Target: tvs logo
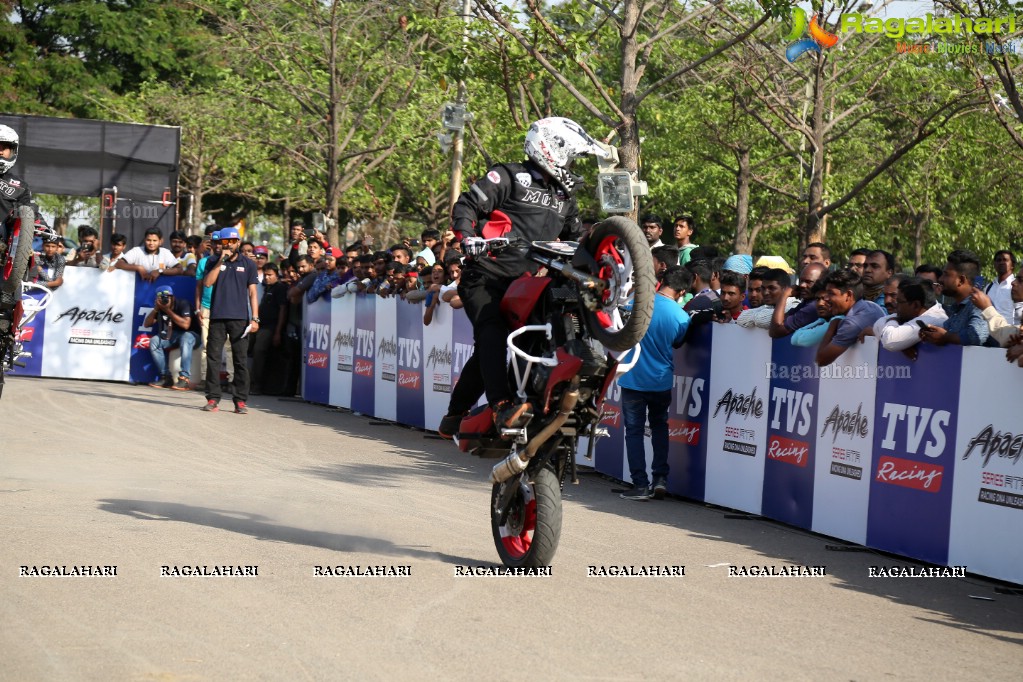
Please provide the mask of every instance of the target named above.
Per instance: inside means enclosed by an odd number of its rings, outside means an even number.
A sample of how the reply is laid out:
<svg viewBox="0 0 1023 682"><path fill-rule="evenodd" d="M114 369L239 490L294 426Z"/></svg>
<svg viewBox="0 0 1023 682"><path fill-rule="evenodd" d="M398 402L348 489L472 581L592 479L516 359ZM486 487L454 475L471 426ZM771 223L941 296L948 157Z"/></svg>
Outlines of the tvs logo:
<svg viewBox="0 0 1023 682"><path fill-rule="evenodd" d="M941 487L941 478L943 474L943 467L937 464L921 463L895 457L885 456L880 458L875 478L877 481L933 493L939 492Z"/></svg>
<svg viewBox="0 0 1023 682"><path fill-rule="evenodd" d="M770 425L772 429L781 430L784 417L784 431L801 436L806 436L809 431L811 418L810 413L814 403L812 394L787 389L775 388L772 393L773 411L773 417Z"/></svg>
<svg viewBox="0 0 1023 682"><path fill-rule="evenodd" d="M374 344L375 332L371 330L356 329L356 344L355 355L371 359L374 355Z"/></svg>
<svg viewBox="0 0 1023 682"><path fill-rule="evenodd" d="M473 353L473 345L463 343L453 342L452 365L452 372L456 375L460 375L466 363Z"/></svg>
<svg viewBox="0 0 1023 682"><path fill-rule="evenodd" d="M967 460L975 450L979 448L979 452L982 459L982 467L986 468L993 455L1010 460L1013 465L1017 464L1023 454L1023 434L1017 435L1007 432L994 431L993 425L989 424L975 437L969 441L967 451L962 455L962 460Z"/></svg>
<svg viewBox="0 0 1023 682"><path fill-rule="evenodd" d="M669 440L673 442L683 443L690 446L698 446L700 439L700 423L671 419L668 420L669 436Z"/></svg>
<svg viewBox="0 0 1023 682"><path fill-rule="evenodd" d="M132 348L139 349L148 349L150 346L150 342L151 336L144 334L139 334L136 338Z"/></svg>
<svg viewBox="0 0 1023 682"><path fill-rule="evenodd" d="M372 378L374 365L372 360L360 359L355 360L354 373L358 375Z"/></svg>
<svg viewBox="0 0 1023 682"><path fill-rule="evenodd" d="M419 390L421 386L421 374L418 372L406 369L401 369L398 373L398 387L414 390Z"/></svg>
<svg viewBox="0 0 1023 682"><path fill-rule="evenodd" d="M329 332L329 325L325 324L310 322L307 326L306 341L307 339L307 348L323 351L328 350L330 341Z"/></svg>
<svg viewBox="0 0 1023 682"><path fill-rule="evenodd" d="M949 411L892 403L884 403L882 417L886 423L885 437L881 444L881 448L891 451L899 450L905 444L904 451L910 454L919 455L922 446L924 456L938 459L943 453L947 443L945 431L951 424L951 415Z"/></svg>
<svg viewBox="0 0 1023 682"><path fill-rule="evenodd" d="M776 435L772 435L769 441L768 453L767 454L768 458L784 462L801 467L806 467L809 461L809 447L807 443L790 439Z"/></svg>
<svg viewBox="0 0 1023 682"><path fill-rule="evenodd" d="M319 352L309 352L307 356L307 366L313 368L327 368L329 356L325 353Z"/></svg>
<svg viewBox="0 0 1023 682"><path fill-rule="evenodd" d="M695 378L684 376L674 376L675 400L675 412L679 415L687 414L692 418L699 417L703 404L703 391L705 387L705 381L701 378Z"/></svg>
<svg viewBox="0 0 1023 682"><path fill-rule="evenodd" d="M806 13L802 8L793 6L791 14L792 20L792 28L784 40L792 42L786 49L786 58L791 63L806 52L811 51L821 54L821 48L829 49L838 43L838 36L827 31L818 23L819 14L814 14L812 18L808 23ZM801 37L808 32L810 37Z"/></svg>

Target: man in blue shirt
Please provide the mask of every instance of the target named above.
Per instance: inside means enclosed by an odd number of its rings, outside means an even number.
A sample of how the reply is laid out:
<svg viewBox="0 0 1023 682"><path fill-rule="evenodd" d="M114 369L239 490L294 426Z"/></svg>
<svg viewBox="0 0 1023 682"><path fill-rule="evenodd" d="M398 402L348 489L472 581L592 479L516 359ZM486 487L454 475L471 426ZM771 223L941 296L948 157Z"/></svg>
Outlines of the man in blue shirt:
<svg viewBox="0 0 1023 682"><path fill-rule="evenodd" d="M649 328L641 342L640 356L635 366L617 381L622 391L622 407L625 429L625 440L633 487L620 495L624 499L636 500L663 499L667 489L669 431L668 416L674 380L674 349L682 345L690 320L689 315L679 307L678 300L690 286L692 276L683 266L672 266L665 271L655 298L653 313ZM652 468L653 482L652 491L647 473L644 440L644 424L649 419L653 456Z"/></svg>
<svg viewBox="0 0 1023 682"><path fill-rule="evenodd" d="M240 254L241 239L237 228L220 229L221 253L213 256L207 261L203 284L212 288L210 303L210 316L207 353L206 395L207 403L202 410L216 413L222 393L219 378L222 351L226 341L230 339L233 355L234 377L233 399L236 413L246 414L249 385L249 375L246 363L248 355L248 335L257 333L259 326L257 288L257 266L253 260Z"/></svg>
<svg viewBox="0 0 1023 682"><path fill-rule="evenodd" d="M955 250L949 254L946 265L941 278L942 290L945 296L951 299L952 303L945 306L948 318L941 327L931 325L920 331L920 339L941 346L949 344L970 345L984 345L990 334L987 323L980 310L973 304L971 297L974 279L980 274L980 261L974 253L966 250Z"/></svg>

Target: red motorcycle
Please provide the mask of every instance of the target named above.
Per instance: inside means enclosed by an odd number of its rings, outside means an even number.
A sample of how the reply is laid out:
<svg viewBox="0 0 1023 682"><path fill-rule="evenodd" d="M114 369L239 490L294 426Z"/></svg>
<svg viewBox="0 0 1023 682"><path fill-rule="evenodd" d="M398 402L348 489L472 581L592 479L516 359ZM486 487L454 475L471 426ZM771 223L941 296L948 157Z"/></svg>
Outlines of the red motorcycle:
<svg viewBox="0 0 1023 682"><path fill-rule="evenodd" d="M652 259L645 237L636 223L621 217L612 217L596 225L582 246L574 242L534 242L525 248L527 257L547 270L542 276L524 275L515 281L502 298L501 311L512 330L507 339L509 358L509 379L519 399L530 403L533 417L521 428L496 430L490 406L476 408L462 420L457 438L460 450L484 457L503 457L490 474L493 485L490 513L494 542L503 563L510 567L548 567L559 544L562 520L561 490L569 474L575 482L575 456L580 436L589 436L589 458L599 432L604 396L615 375L629 369L618 363L622 353L636 347L632 365L638 357L638 346L652 318L655 281ZM504 238L486 240L491 254L510 247Z"/></svg>
<svg viewBox="0 0 1023 682"><path fill-rule="evenodd" d="M33 301L27 310L22 295L25 285L24 279L31 268L34 254L32 244L35 234L35 215L32 208L22 206L13 215L6 240L0 243L0 397L3 392L5 374L16 366L25 366L17 360L22 353L19 330L49 302L50 292L46 287L44 297L38 301Z"/></svg>

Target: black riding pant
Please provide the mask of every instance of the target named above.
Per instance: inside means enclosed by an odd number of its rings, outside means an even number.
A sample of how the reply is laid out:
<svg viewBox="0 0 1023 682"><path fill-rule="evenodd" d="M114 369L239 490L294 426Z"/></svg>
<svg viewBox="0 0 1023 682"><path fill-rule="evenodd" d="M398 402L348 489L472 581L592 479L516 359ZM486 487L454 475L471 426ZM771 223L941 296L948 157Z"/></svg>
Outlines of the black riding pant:
<svg viewBox="0 0 1023 682"><path fill-rule="evenodd" d="M508 327L500 312L500 300L515 277L496 277L474 269L463 273L458 288L458 293L463 303L466 314L473 327L474 339L474 350L464 367L459 379L452 392L448 410L448 414L461 414L471 409L485 392L488 403L493 406L514 396L508 382L506 362Z"/></svg>
<svg viewBox="0 0 1023 682"><path fill-rule="evenodd" d="M223 349L226 342L230 342L233 355L233 380L234 390L233 397L234 403L248 401L249 383L249 374L247 366L249 335L242 336L249 325L249 321L240 319L228 320L219 319L210 321L206 350L207 366L205 391L207 400L219 401L222 396L220 377Z"/></svg>

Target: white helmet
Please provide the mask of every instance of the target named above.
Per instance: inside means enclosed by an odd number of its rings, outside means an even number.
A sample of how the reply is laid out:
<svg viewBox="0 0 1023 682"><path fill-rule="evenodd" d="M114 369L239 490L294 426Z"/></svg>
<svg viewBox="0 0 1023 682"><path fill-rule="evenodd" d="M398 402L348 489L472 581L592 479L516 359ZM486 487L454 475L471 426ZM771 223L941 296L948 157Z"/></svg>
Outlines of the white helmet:
<svg viewBox="0 0 1023 682"><path fill-rule="evenodd" d="M13 167L17 159L19 146L19 137L16 131L11 127L4 125L0 125L0 143L5 143L13 145L13 156L9 159L0 159L0 175L4 174Z"/></svg>
<svg viewBox="0 0 1023 682"><path fill-rule="evenodd" d="M577 180L576 176L572 175L569 170L573 160L578 157L592 154L606 158L609 154L577 123L567 118L550 117L532 123L526 136L524 148L526 156L554 178L567 192L571 193Z"/></svg>

